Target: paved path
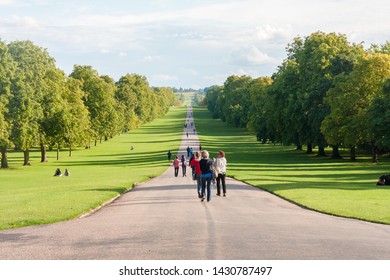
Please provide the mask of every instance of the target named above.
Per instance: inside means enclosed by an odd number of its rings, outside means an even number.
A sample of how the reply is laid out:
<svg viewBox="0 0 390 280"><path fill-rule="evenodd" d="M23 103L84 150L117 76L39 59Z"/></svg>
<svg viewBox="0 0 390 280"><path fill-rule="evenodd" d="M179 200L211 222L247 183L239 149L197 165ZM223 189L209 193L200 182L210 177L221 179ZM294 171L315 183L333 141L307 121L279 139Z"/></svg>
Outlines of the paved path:
<svg viewBox="0 0 390 280"><path fill-rule="evenodd" d="M381 225L329 216L306 210L278 198L268 193L229 178L227 198L213 196L211 202L201 202L197 197L195 184L190 177L173 177L173 168L169 167L163 175L138 186L114 202L94 214L81 219L56 224L0 231L0 259L174 259L190 260L195 259L390 259L390 226ZM184 153L186 146L198 147L198 137L190 133L188 139L184 133L180 153Z"/></svg>

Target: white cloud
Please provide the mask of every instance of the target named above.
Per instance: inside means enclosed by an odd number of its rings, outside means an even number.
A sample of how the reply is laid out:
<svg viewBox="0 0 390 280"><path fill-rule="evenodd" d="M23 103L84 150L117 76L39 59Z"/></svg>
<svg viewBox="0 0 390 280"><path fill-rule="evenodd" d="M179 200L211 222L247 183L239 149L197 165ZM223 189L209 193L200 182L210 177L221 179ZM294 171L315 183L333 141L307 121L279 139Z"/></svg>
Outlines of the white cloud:
<svg viewBox="0 0 390 280"><path fill-rule="evenodd" d="M273 64L277 62L277 60L271 57L267 54L260 51L257 47L253 46L247 46L233 51L231 55L231 62L232 64L241 65L250 65L248 66L258 65Z"/></svg>
<svg viewBox="0 0 390 280"><path fill-rule="evenodd" d="M31 7L35 5L40 6L46 5L50 4L50 0L31 0L27 1L23 0L0 0L0 6L11 7Z"/></svg>
<svg viewBox="0 0 390 280"><path fill-rule="evenodd" d="M74 64L93 63L93 67L104 65L104 73L118 77L127 72L146 72L150 74L150 79L157 82L174 83L179 86L199 84L203 85L223 83L229 74L270 75L287 55L285 49L295 36L307 36L316 31L345 33L352 42L384 43L390 33L390 20L388 13L389 4L383 0L333 0L314 1L304 0L289 1L285 0L264 1L256 0L177 0L123 1L115 0L111 3L102 1L86 0L80 2L75 0L60 1L38 0L0 0L0 38L6 41L19 40L31 40L57 55L56 60L60 67L66 65L70 69ZM161 75L153 75L153 73L170 73Z"/></svg>
<svg viewBox="0 0 390 280"><path fill-rule="evenodd" d="M144 57L144 61L148 62L152 62L161 60L162 59L161 56L157 55L149 55Z"/></svg>
<svg viewBox="0 0 390 280"><path fill-rule="evenodd" d="M152 79L158 81L165 81L163 82L170 81L174 81L178 80L178 77L174 75L162 74L158 74L156 75L152 75Z"/></svg>
<svg viewBox="0 0 390 280"><path fill-rule="evenodd" d="M15 0L0 0L0 6L13 6L17 5L17 1Z"/></svg>
<svg viewBox="0 0 390 280"><path fill-rule="evenodd" d="M33 17L26 16L12 15L11 17L5 18L0 19L0 24L11 28L21 28L22 32L26 28L30 29L31 28L37 28L41 27L41 25L37 19Z"/></svg>
<svg viewBox="0 0 390 280"><path fill-rule="evenodd" d="M199 74L199 72L197 70L193 69L185 69L184 72L189 75L195 76Z"/></svg>

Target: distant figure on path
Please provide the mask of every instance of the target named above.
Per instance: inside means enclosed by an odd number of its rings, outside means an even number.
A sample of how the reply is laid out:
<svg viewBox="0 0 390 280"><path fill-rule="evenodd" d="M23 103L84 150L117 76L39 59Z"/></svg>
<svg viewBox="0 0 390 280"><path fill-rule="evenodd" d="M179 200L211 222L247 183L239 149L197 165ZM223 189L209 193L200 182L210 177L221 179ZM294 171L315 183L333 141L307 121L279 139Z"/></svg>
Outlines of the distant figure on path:
<svg viewBox="0 0 390 280"><path fill-rule="evenodd" d="M173 160L174 172L175 177L178 177L179 167L180 165L180 161L178 156L176 156L174 162Z"/></svg>
<svg viewBox="0 0 390 280"><path fill-rule="evenodd" d="M188 146L186 150L187 152L187 157L190 157L190 147Z"/></svg>
<svg viewBox="0 0 390 280"><path fill-rule="evenodd" d="M171 161L171 158L172 154L170 150L169 150L167 154L168 158L168 161Z"/></svg>
<svg viewBox="0 0 390 280"><path fill-rule="evenodd" d="M205 197L205 192L207 188L207 201L209 202L211 199L211 189L212 171L213 160L209 159L209 155L208 151L204 150L202 152L202 158L200 161L200 168L202 172L202 197L201 201L204 201Z"/></svg>

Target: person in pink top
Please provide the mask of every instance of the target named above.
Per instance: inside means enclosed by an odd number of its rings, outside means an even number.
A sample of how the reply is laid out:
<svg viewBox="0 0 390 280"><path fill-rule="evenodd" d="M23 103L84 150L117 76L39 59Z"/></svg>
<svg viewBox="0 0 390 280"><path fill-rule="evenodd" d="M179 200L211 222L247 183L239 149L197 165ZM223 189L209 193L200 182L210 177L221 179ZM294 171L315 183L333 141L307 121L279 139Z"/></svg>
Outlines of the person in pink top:
<svg viewBox="0 0 390 280"><path fill-rule="evenodd" d="M198 196L200 199L202 195L201 192L201 178L202 172L200 168L200 162L201 154L198 150L197 152L196 150L195 155L193 158L190 162L190 166L195 168L195 179L197 182L197 188Z"/></svg>
<svg viewBox="0 0 390 280"><path fill-rule="evenodd" d="M174 162L173 160L174 172L175 177L178 177L180 162L179 158L180 157L176 156Z"/></svg>

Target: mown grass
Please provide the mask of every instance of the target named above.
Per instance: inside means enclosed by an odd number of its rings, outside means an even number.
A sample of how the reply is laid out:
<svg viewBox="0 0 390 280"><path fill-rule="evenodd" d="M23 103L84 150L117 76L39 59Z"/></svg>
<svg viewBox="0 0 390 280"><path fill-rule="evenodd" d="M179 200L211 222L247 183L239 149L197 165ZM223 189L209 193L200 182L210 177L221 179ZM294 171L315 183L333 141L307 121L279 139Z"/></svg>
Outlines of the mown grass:
<svg viewBox="0 0 390 280"><path fill-rule="evenodd" d="M318 211L334 215L353 218L380 223L390 224L390 187L379 187L375 185L379 175L390 173L390 159L385 157L380 158L379 164L371 164L369 156L360 156L356 162L350 162L346 154L345 159L333 160L326 157L318 157L314 155L308 155L303 151L297 151L292 147L270 144L262 144L255 140L255 136L242 129L233 128L218 120L213 120L206 108L194 108L195 123L203 147L211 152L211 157L216 156L217 150L223 150L227 153L228 167L228 175L235 178L268 191L302 206Z"/></svg>
<svg viewBox="0 0 390 280"><path fill-rule="evenodd" d="M145 181L152 177L160 175L169 165L166 154L168 150L176 151L179 147L182 135L182 128L186 115L186 108L180 107L171 109L166 116L142 127L97 145L89 150L80 149L73 152L73 157L68 157L68 151L62 151L60 160L56 161L56 152L48 152L49 162L40 164L40 151L32 151L32 166L23 167L22 152L10 152L9 157L10 169L0 169L0 229L5 229L40 224L44 224L71 219L91 210L131 188L134 183ZM71 171L71 177L53 177L56 168L60 168L63 173L66 167ZM133 145L135 150L129 149Z"/></svg>

